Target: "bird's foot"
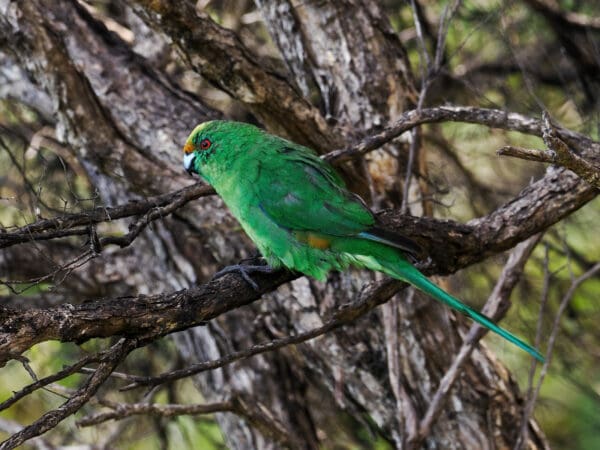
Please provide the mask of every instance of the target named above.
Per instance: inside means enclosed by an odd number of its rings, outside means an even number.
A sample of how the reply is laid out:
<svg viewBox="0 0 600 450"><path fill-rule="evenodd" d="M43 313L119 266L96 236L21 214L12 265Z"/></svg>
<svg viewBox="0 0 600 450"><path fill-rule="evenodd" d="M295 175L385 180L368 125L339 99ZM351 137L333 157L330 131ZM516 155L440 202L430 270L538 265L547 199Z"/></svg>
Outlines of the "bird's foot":
<svg viewBox="0 0 600 450"><path fill-rule="evenodd" d="M250 274L255 273L271 273L275 271L275 269L268 265L251 265L238 264L234 265L228 266L217 272L213 277L213 279L219 278L229 273L239 273L246 282L256 291L260 291L258 284L251 278Z"/></svg>

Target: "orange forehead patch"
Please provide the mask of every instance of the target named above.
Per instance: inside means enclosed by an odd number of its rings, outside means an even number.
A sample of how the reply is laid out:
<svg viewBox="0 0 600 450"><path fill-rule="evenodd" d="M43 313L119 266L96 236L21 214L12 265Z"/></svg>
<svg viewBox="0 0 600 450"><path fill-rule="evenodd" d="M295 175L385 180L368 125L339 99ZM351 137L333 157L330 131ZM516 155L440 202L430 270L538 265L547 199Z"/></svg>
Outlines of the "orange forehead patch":
<svg viewBox="0 0 600 450"><path fill-rule="evenodd" d="M193 152L194 150L194 145L190 142L186 142L186 143L183 148L184 153L188 154Z"/></svg>

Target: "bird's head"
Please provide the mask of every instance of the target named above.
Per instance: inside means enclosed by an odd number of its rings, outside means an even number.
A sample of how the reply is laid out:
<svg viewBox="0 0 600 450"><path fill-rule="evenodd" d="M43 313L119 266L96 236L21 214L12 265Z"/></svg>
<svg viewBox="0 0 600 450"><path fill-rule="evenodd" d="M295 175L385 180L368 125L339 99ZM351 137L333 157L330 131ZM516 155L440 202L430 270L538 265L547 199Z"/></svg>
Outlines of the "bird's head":
<svg viewBox="0 0 600 450"><path fill-rule="evenodd" d="M214 141L214 133L217 121L208 121L196 126L189 136L183 148L184 153L183 164L186 171L191 174L193 173L200 174L202 165L212 156L217 146Z"/></svg>
<svg viewBox="0 0 600 450"><path fill-rule="evenodd" d="M222 169L227 165L227 161L240 156L240 152L262 132L254 125L238 122L217 120L200 123L190 134L183 148L184 153L183 160L184 168L191 174L195 173L211 179L209 175L220 167Z"/></svg>

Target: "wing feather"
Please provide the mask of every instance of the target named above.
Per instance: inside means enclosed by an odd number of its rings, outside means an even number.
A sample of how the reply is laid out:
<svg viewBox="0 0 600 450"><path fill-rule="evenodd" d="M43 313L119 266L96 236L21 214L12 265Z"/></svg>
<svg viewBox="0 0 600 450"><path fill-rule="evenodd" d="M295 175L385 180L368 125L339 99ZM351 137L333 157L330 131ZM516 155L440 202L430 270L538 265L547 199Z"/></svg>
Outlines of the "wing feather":
<svg viewBox="0 0 600 450"><path fill-rule="evenodd" d="M315 233L320 235L358 237L391 246L413 255L420 255L421 247L409 238L383 229L377 226L376 221L372 213L360 197L347 190L342 179L333 168L323 161L310 149L278 139L277 155L266 155L260 165L266 172L277 174L277 178L269 184L257 183L256 190L261 210L281 227L294 231Z"/></svg>
<svg viewBox="0 0 600 450"><path fill-rule="evenodd" d="M278 175L270 184L260 183L255 187L261 209L280 226L295 231L308 231L337 236L353 236L371 227L375 222L374 216L361 199L347 190L341 178L332 168L308 148L288 143L280 148L277 157L266 158L260 162L264 170Z"/></svg>

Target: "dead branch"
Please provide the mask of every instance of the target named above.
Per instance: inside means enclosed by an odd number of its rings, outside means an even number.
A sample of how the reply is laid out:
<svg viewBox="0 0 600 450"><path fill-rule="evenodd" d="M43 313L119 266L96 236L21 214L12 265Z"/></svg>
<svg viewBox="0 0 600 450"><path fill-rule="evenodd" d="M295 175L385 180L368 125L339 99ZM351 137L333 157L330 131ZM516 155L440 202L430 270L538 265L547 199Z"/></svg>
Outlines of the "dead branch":
<svg viewBox="0 0 600 450"><path fill-rule="evenodd" d="M423 440L429 433L433 424L441 412L445 402L449 395L451 389L460 374L460 370L464 363L471 354L479 340L489 331L474 323L470 329L457 355L441 380L425 414L419 425L418 433L412 443L412 448L419 448ZM498 280L483 309L485 313L496 321L500 321L509 309L510 304L509 297L522 275L525 264L542 235L538 234L519 244L510 255Z"/></svg>
<svg viewBox="0 0 600 450"><path fill-rule="evenodd" d="M356 145L348 148L334 151L327 154L324 158L331 162L339 163L367 153L396 138L405 132L419 125L427 123L450 122L459 122L479 124L492 128L504 129L542 137L543 131L543 125L542 121L516 113L494 109L460 106L441 106L432 108L425 108L420 110L411 110L402 114L400 118L380 132L369 136ZM587 148L589 152L600 149L600 143L592 140L588 137L579 133L563 128L556 129L559 136L581 151Z"/></svg>
<svg viewBox="0 0 600 450"><path fill-rule="evenodd" d="M259 354L279 349L289 345L299 344L329 332L344 325L349 324L377 306L387 301L403 284L396 280L387 279L383 282L375 283L364 289L360 297L351 303L342 306L332 313L332 317L322 326L295 336L289 336L272 340L265 343L255 345L247 349L231 353L224 357L217 360L199 363L185 368L150 377L134 376L128 377L134 382L124 387L120 390L130 390L142 386L153 386L183 378L202 372L222 367L233 362Z"/></svg>
<svg viewBox="0 0 600 450"><path fill-rule="evenodd" d="M17 447L27 440L40 435L53 428L60 422L80 409L96 392L116 367L137 345L136 340L126 339L122 339L116 344L101 359L98 367L94 374L90 376L83 386L76 391L69 399L58 408L46 413L30 425L25 427L4 441L0 443L0 450L9 450Z"/></svg>
<svg viewBox="0 0 600 450"><path fill-rule="evenodd" d="M574 152L558 135L556 128L551 122L548 114L544 111L543 118L543 131L542 136L549 150L529 149L511 146L505 146L497 151L498 155L516 157L522 159L555 164L569 169L595 187L600 189L600 167L583 158Z"/></svg>
<svg viewBox="0 0 600 450"><path fill-rule="evenodd" d="M205 404L191 404L187 405L173 404L133 403L126 404L113 402L106 400L99 400L103 406L110 408L110 411L90 415L78 420L77 425L84 427L96 425L111 420L121 420L132 416L141 415L163 417L172 417L184 415L199 415L229 412L241 416L257 428L264 434L272 438L287 448L302 448L289 433L284 425L269 412L265 406L253 399L245 399L240 395L236 395L227 400Z"/></svg>
<svg viewBox="0 0 600 450"><path fill-rule="evenodd" d="M523 415L523 423L528 422L531 416L544 379L547 373L552 359L554 347L560 326L560 321L567 306L580 285L600 272L600 261L588 270L572 281L571 285L566 293L561 300L558 310L554 319L550 336L548 340L546 356L546 362L542 365L535 389L530 394L525 405ZM519 450L526 439L527 428L526 427L521 429L525 434L521 434L514 450Z"/></svg>

